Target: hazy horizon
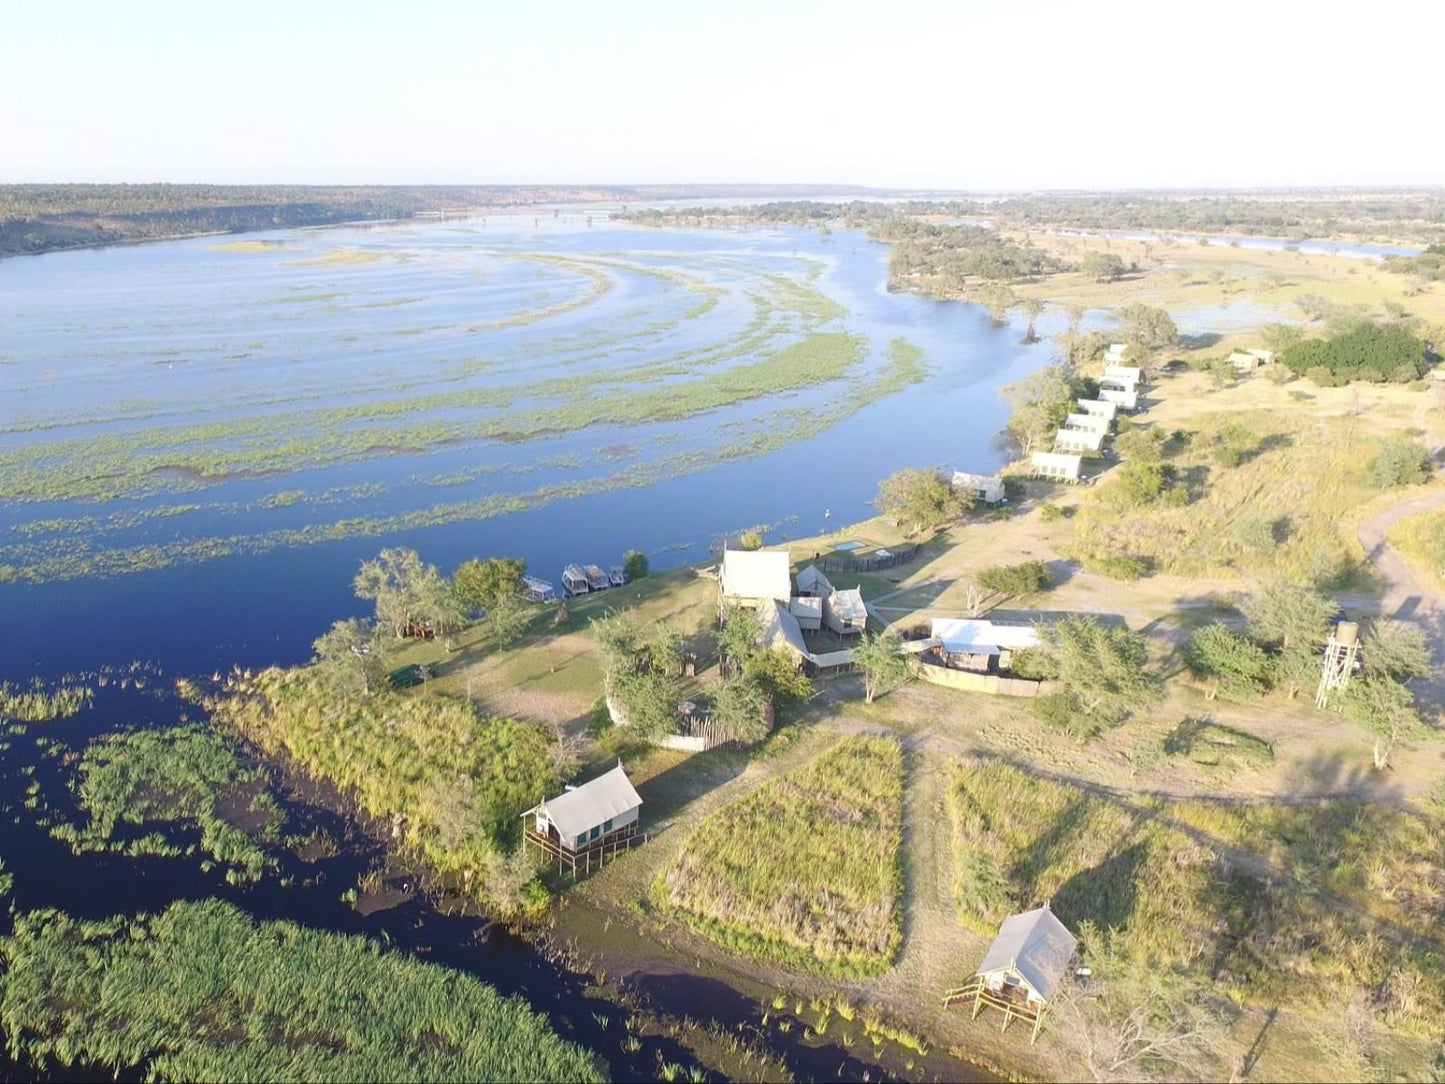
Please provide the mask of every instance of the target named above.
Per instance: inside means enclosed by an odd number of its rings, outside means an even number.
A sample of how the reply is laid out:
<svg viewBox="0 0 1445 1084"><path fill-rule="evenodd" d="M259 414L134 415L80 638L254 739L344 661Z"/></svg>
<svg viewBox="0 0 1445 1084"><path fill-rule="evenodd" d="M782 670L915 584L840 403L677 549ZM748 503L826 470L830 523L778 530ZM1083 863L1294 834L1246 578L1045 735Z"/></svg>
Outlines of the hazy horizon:
<svg viewBox="0 0 1445 1084"><path fill-rule="evenodd" d="M1361 21L1356 8L1225 3L1185 8L1126 2L1094 4L919 1L887 9L856 3L733 4L721 11L636 1L603 9L566 1L516 10L451 2L298 7L271 2L223 9L158 0L116 8L93 1L62 6L21 0L6 10L11 40L37 46L14 50L0 76L0 183L419 184L511 185L734 184L861 187L968 192L1424 187L1445 183L1445 149L1422 128L1422 110L1437 94L1432 73L1407 46L1445 31L1445 8L1382 0Z"/></svg>

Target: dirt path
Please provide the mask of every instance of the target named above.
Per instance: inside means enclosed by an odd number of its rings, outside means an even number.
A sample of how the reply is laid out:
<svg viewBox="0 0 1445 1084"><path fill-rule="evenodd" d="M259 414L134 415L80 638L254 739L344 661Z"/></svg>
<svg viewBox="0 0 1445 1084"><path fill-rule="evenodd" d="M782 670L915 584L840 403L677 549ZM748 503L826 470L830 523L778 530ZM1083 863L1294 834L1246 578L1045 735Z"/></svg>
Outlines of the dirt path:
<svg viewBox="0 0 1445 1084"><path fill-rule="evenodd" d="M1402 520L1416 514L1445 507L1445 489L1438 489L1404 501L1366 520L1359 525L1358 536L1368 558L1385 586L1378 602L1378 613L1390 619L1410 622L1421 627L1427 636L1432 652L1433 673L1416 684L1435 703L1445 700L1445 601L1422 584L1387 539L1388 531Z"/></svg>

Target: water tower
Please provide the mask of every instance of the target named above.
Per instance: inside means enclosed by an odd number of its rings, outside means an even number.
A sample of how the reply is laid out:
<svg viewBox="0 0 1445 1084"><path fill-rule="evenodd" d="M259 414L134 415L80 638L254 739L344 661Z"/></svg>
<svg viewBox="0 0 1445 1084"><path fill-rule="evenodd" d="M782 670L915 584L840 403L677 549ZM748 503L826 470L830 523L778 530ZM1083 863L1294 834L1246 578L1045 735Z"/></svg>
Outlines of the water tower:
<svg viewBox="0 0 1445 1084"><path fill-rule="evenodd" d="M1316 696L1316 707L1325 708L1331 691L1343 689L1347 684L1356 664L1359 647L1359 631L1356 623L1342 620L1329 635L1323 660L1322 673Z"/></svg>

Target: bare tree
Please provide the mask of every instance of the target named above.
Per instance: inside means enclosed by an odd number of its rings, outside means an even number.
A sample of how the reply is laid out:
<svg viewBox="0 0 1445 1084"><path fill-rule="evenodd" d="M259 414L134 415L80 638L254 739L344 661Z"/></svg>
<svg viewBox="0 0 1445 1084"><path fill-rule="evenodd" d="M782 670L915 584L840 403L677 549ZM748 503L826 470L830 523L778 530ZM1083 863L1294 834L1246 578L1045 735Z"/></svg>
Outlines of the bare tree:
<svg viewBox="0 0 1445 1084"><path fill-rule="evenodd" d="M1208 1065L1219 1061L1217 1044L1209 1021L1191 1003L1191 998L1170 996L1157 981L1146 982L1143 989L1129 991L1069 978L1056 993L1050 1009L1058 1017L1054 1029L1076 1048L1081 1062L1093 1080L1100 1082L1177 1079L1184 1075L1209 1079Z"/></svg>

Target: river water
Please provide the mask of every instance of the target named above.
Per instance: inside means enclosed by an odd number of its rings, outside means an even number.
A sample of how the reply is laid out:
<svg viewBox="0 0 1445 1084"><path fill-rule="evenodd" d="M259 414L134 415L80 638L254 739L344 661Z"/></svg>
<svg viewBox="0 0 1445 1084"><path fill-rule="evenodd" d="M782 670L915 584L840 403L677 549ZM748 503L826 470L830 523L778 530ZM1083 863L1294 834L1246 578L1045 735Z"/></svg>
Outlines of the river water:
<svg viewBox="0 0 1445 1084"><path fill-rule="evenodd" d="M1004 461L996 439L1007 413L997 389L1049 360L1050 344L1021 345L1021 327L997 324L977 306L886 292L886 249L856 233L780 229L660 231L569 217L503 218L253 234L235 246L207 238L0 261L0 459L52 453L70 475L117 475L148 454L156 465L116 501L85 491L71 499L0 499L0 572L44 567L47 583L0 582L0 678L48 676L142 657L177 673L300 661L330 621L363 610L348 586L358 562L388 545L408 544L445 570L474 555L521 555L532 571L554 581L566 562L618 563L625 549L640 548L657 568L704 559L722 534L755 524L778 525L771 538L806 535L867 517L878 480L902 466L935 464L988 471ZM810 383L678 418L557 427L499 438L466 436L469 425L504 429L510 419L558 405L527 387L561 380L564 413L588 406L576 386L595 378L598 396L627 395L620 373L650 367L650 387L685 381L698 388L818 332L862 336L867 357L852 378ZM849 389L887 370L889 344L901 338L923 352L925 380L857 407ZM193 464L237 449L259 468L198 478ZM151 570L101 577L84 575L105 562ZM519 496L527 507L501 514L478 506ZM93 442L127 441L102 462ZM788 283L813 292L808 302L787 296ZM817 316L817 296L843 314ZM396 447L421 432L420 448Z"/></svg>

